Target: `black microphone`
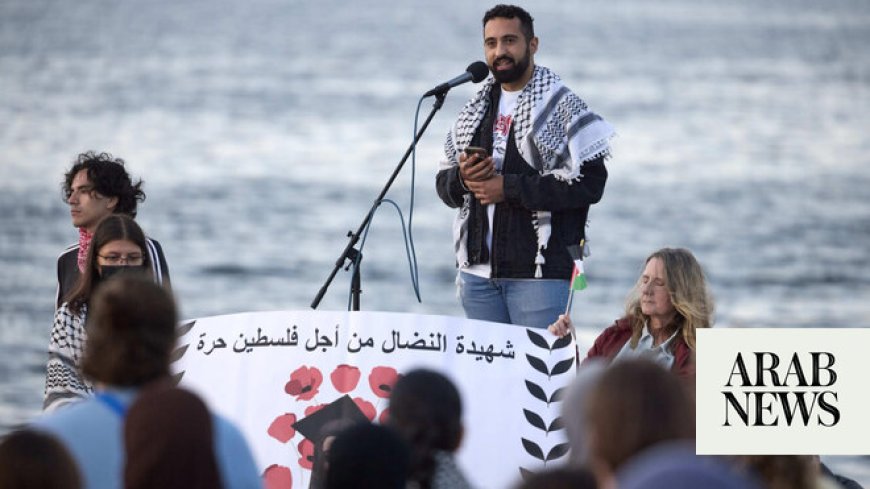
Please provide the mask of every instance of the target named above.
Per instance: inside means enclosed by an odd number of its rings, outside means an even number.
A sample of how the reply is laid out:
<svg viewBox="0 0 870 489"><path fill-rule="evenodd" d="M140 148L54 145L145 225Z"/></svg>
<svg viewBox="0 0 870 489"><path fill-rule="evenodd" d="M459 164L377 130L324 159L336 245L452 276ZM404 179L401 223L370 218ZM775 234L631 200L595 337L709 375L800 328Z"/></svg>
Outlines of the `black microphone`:
<svg viewBox="0 0 870 489"><path fill-rule="evenodd" d="M450 89L454 87L470 81L477 83L485 79L489 73L489 69L485 62L481 61L476 61L469 65L464 73L446 82L441 84L430 90L423 95L424 98L434 95L442 95L447 93Z"/></svg>

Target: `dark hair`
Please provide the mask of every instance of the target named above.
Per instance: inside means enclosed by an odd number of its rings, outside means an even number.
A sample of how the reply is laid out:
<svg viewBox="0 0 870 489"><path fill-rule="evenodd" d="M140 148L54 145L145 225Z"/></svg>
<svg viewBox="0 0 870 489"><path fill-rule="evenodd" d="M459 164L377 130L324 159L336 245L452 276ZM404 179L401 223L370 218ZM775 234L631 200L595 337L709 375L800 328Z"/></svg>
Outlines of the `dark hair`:
<svg viewBox="0 0 870 489"><path fill-rule="evenodd" d="M173 298L167 290L146 276L129 274L114 277L100 286L91 300L87 321L88 338L81 367L84 374L92 380L119 387L135 387L169 375L170 355L176 339L177 312Z"/></svg>
<svg viewBox="0 0 870 489"><path fill-rule="evenodd" d="M595 476L587 469L561 467L553 469L546 469L540 472L529 475L522 481L515 486L515 489L596 489L598 486Z"/></svg>
<svg viewBox="0 0 870 489"><path fill-rule="evenodd" d="M140 248L143 256L142 273L151 276L151 260L144 233L137 223L131 217L121 214L111 214L101 219L96 228L89 247L85 268L72 291L63 300L68 303L70 310L77 315L81 310L83 305L88 303L93 291L101 281L98 262L98 253L103 246L110 242L118 240L127 240L132 242Z"/></svg>
<svg viewBox="0 0 870 489"><path fill-rule="evenodd" d="M737 463L749 468L751 473L755 475L763 482L765 487L771 489L810 489L817 487L815 481L817 475L816 462L813 455L744 455L735 457Z"/></svg>
<svg viewBox="0 0 870 489"><path fill-rule="evenodd" d="M79 489L82 485L82 478L74 459L62 443L50 434L29 429L21 429L10 433L0 440L0 488L35 488L58 489Z"/></svg>
<svg viewBox="0 0 870 489"><path fill-rule="evenodd" d="M458 448L462 438L462 406L459 393L454 384L445 376L432 370L419 369L408 372L395 383L390 399L388 424L396 429L411 445L411 471L410 480L417 481L423 489L428 487L435 467L434 455L436 451L454 452Z"/></svg>
<svg viewBox="0 0 870 489"><path fill-rule="evenodd" d="M358 424L360 422L349 418L340 418L325 423L319 432L317 437L313 440L314 446L313 462L309 484L309 489L321 489L325 487L326 475L328 471L329 450L325 449L326 441L329 437L333 439L345 430Z"/></svg>
<svg viewBox="0 0 870 489"><path fill-rule="evenodd" d="M384 426L362 423L346 429L339 433L332 444L328 458L329 466L327 471L325 489L366 489L374 487L385 489L405 489L408 464L408 446L394 430Z"/></svg>
<svg viewBox="0 0 870 489"><path fill-rule="evenodd" d="M592 456L607 464L612 471L617 470L624 462L644 449L667 440L693 439L694 435L694 406L687 391L676 376L653 362L646 360L623 360L614 363L605 370L591 392L586 404Z"/></svg>
<svg viewBox="0 0 870 489"><path fill-rule="evenodd" d="M98 154L92 151L79 154L71 169L65 174L65 180L62 185L65 202L71 197L73 180L80 171L85 170L95 192L107 197L116 197L118 201L113 212L136 217L138 202L144 201L146 196L142 189L142 180L133 183L124 166L126 162L119 158L113 158L111 154L103 152Z"/></svg>
<svg viewBox="0 0 870 489"><path fill-rule="evenodd" d="M125 489L153 488L216 489L223 487L213 447L214 433L211 416L204 402L192 392L172 386L168 383L157 382L143 390L130 407L124 419L124 447L125 451L124 482Z"/></svg>
<svg viewBox="0 0 870 489"><path fill-rule="evenodd" d="M512 5L499 4L487 11L484 15L482 22L484 29L487 22L495 18L506 18L510 19L517 18L520 20L521 28L527 42L535 37L534 31L533 20L532 16L526 11L520 7Z"/></svg>

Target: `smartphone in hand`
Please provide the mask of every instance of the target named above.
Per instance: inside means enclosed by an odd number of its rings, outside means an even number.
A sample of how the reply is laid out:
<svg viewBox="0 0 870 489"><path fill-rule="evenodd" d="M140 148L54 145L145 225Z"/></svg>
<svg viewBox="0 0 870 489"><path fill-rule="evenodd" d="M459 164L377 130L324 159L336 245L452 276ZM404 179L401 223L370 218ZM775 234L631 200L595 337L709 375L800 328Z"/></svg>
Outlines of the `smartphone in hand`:
<svg viewBox="0 0 870 489"><path fill-rule="evenodd" d="M467 156L477 156L481 160L485 159L488 155L487 151L483 148L474 146L467 146L464 151Z"/></svg>

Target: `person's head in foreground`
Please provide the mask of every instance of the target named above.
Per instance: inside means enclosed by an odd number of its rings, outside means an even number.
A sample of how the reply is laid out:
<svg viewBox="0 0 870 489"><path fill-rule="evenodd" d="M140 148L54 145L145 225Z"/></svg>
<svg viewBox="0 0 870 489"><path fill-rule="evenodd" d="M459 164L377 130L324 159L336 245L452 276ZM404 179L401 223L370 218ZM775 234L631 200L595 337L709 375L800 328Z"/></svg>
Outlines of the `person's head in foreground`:
<svg viewBox="0 0 870 489"><path fill-rule="evenodd" d="M655 363L640 359L631 359L614 363L603 372L589 394L586 405L590 463L598 474L614 474L627 460L646 449L664 441L693 439L695 426L694 407L685 387L676 376Z"/></svg>
<svg viewBox="0 0 870 489"><path fill-rule="evenodd" d="M329 466L326 472L325 489L365 489L372 488L395 489L405 489L407 481L409 462L409 447L395 431L384 426L366 423L355 425L340 432L333 441L329 451Z"/></svg>
<svg viewBox="0 0 870 489"><path fill-rule="evenodd" d="M116 387L138 387L155 380L170 377L170 355L175 344L177 316L175 303L169 291L142 275L121 275L105 282L97 291L91 301L91 309L88 319L88 337L82 367L83 373L95 382Z"/></svg>
<svg viewBox="0 0 870 489"><path fill-rule="evenodd" d="M460 395L453 382L443 375L432 370L418 369L406 373L394 384L390 399L389 424L411 445L411 474L410 479L426 487L441 473L451 472L455 478L464 478L452 461L452 455L459 447L463 438L462 405Z"/></svg>
<svg viewBox="0 0 870 489"><path fill-rule="evenodd" d="M82 485L82 478L74 460L66 448L51 434L29 429L20 429L7 434L0 439L0 489L79 489Z"/></svg>

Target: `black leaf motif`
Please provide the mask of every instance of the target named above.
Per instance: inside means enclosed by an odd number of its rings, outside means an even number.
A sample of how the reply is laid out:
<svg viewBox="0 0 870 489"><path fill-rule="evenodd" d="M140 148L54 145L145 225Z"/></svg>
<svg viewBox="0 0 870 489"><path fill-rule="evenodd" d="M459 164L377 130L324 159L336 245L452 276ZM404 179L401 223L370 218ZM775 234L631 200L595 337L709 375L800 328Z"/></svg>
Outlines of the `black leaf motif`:
<svg viewBox="0 0 870 489"><path fill-rule="evenodd" d="M188 333L194 326L196 322L196 320L192 320L188 322L181 325L177 328L177 336L180 337Z"/></svg>
<svg viewBox="0 0 870 489"><path fill-rule="evenodd" d="M530 355L526 354L527 359L530 365L536 370L546 375L550 376L546 363L539 359Z"/></svg>
<svg viewBox="0 0 870 489"><path fill-rule="evenodd" d="M555 350L563 348L567 346L571 343L571 335L565 335L557 340L552 346L551 350Z"/></svg>
<svg viewBox="0 0 870 489"><path fill-rule="evenodd" d="M565 388L559 388L551 395L548 404L553 402L560 401L561 401L565 390Z"/></svg>
<svg viewBox="0 0 870 489"><path fill-rule="evenodd" d="M172 353L170 357L170 363L173 363L177 361L182 358L189 346L190 345L184 345L175 349Z"/></svg>
<svg viewBox="0 0 870 489"><path fill-rule="evenodd" d="M545 423L541 417L537 414L527 409L523 409L525 417L530 424L539 429L546 432L547 428Z"/></svg>
<svg viewBox="0 0 870 489"><path fill-rule="evenodd" d="M535 443L524 438L522 438L522 443L527 453L532 456L542 461L545 461L543 452L539 446Z"/></svg>
<svg viewBox="0 0 870 489"><path fill-rule="evenodd" d="M536 398L544 402L549 404L545 393L543 389L536 384L530 381L526 380L525 383L531 395Z"/></svg>
<svg viewBox="0 0 870 489"><path fill-rule="evenodd" d="M547 462L557 459L563 456L568 452L569 448L569 443L563 443L553 447L548 454L546 458Z"/></svg>
<svg viewBox="0 0 870 489"><path fill-rule="evenodd" d="M557 363L554 367L550 375L557 375L562 374L570 370L574 363L576 358L570 358Z"/></svg>
<svg viewBox="0 0 870 489"><path fill-rule="evenodd" d="M544 349L550 350L550 347L548 343L544 338L544 337L530 329L526 329L527 333L531 341L537 346Z"/></svg>
<svg viewBox="0 0 870 489"><path fill-rule="evenodd" d="M180 382L185 372L186 371L182 371L180 372L171 376L171 381L174 385L178 385Z"/></svg>
<svg viewBox="0 0 870 489"><path fill-rule="evenodd" d="M552 421L549 427L546 431L547 431L547 433L563 429L564 425L563 421L561 417L559 417Z"/></svg>

